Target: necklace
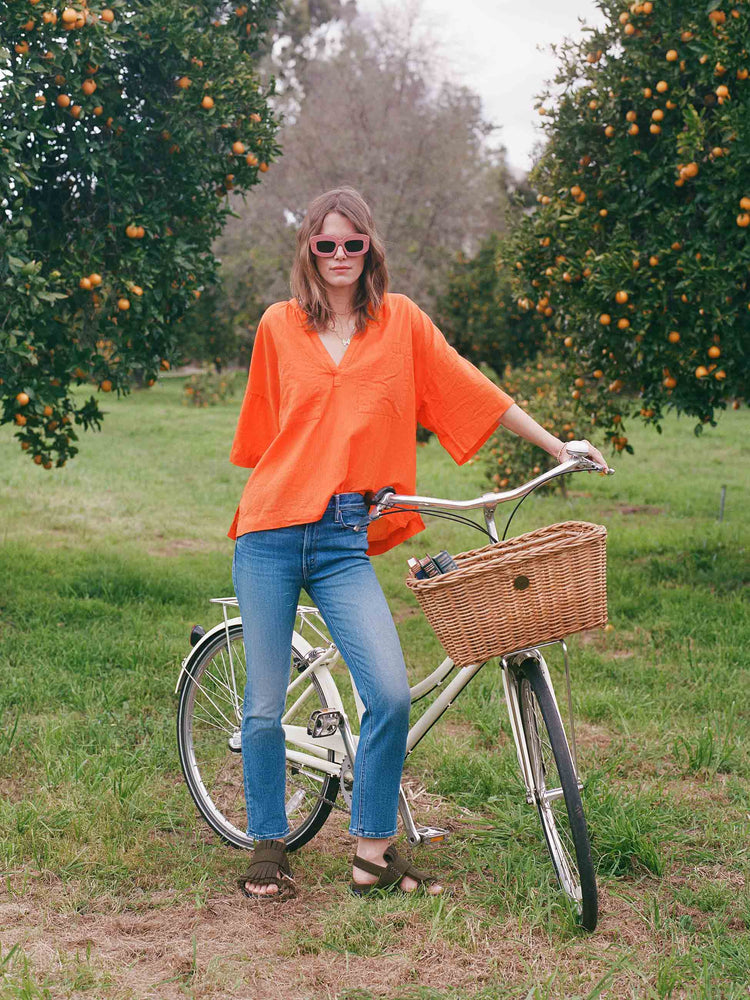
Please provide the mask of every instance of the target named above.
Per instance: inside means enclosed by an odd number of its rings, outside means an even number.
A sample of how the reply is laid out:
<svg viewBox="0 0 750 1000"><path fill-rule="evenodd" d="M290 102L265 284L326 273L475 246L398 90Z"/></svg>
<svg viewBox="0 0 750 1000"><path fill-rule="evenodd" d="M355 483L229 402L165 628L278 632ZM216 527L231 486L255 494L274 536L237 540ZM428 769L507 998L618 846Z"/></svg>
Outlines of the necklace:
<svg viewBox="0 0 750 1000"><path fill-rule="evenodd" d="M355 330L349 337L345 339L336 334L338 340L339 339L343 346L348 347L351 342L352 337ZM351 312L341 314L343 313L334 313L335 316L340 317L348 317L354 314ZM329 329L335 333L335 319L332 325L329 322Z"/></svg>

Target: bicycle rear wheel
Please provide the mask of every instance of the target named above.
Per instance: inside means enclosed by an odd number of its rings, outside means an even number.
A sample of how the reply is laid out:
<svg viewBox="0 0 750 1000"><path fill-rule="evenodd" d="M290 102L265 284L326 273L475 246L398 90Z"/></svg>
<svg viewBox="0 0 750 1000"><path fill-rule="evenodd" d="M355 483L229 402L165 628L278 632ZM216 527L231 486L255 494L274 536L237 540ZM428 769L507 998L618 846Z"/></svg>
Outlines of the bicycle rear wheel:
<svg viewBox="0 0 750 1000"><path fill-rule="evenodd" d="M558 708L539 659L529 658L515 671L523 731L531 767L535 799L547 845L560 886L576 907L582 926L591 932L596 928L598 915L598 902L596 880L591 855L589 836L575 770Z"/></svg>
<svg viewBox="0 0 750 1000"><path fill-rule="evenodd" d="M208 824L226 843L238 848L251 849L255 842L246 833L247 826L240 735L246 672L246 662L241 624L229 627L229 649L225 629L215 635L191 664L181 687L177 717L177 732L180 761L189 791L199 811ZM297 766L287 760L286 783L286 806L290 829L286 842L288 851L299 848L318 832L331 812L339 789L339 779L325 772ZM305 727L313 710L329 707L314 673L304 689L298 689L288 696L286 724ZM290 659L290 681L296 676L295 664L304 653L292 643ZM325 756L331 762L335 755L329 750Z"/></svg>

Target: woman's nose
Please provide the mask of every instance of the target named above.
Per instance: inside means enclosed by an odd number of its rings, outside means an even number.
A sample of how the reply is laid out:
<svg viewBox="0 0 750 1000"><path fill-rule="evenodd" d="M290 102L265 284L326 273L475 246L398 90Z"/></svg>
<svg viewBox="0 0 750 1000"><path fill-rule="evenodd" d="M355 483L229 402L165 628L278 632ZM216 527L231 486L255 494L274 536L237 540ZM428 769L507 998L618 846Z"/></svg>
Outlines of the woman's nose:
<svg viewBox="0 0 750 1000"><path fill-rule="evenodd" d="M343 260L346 256L343 245L338 245L335 255L335 259Z"/></svg>

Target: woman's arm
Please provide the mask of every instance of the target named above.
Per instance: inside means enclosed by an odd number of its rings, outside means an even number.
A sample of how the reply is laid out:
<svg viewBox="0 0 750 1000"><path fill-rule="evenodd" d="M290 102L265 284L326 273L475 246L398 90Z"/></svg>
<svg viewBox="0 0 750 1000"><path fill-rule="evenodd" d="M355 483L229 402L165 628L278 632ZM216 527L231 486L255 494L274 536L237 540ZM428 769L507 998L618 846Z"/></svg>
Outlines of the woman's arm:
<svg viewBox="0 0 750 1000"><path fill-rule="evenodd" d="M564 460L565 443L556 438L539 424L515 403L500 418L499 425L522 437L546 451L558 461ZM604 467L608 469L608 464L600 452L586 440L589 447L588 455L591 459Z"/></svg>

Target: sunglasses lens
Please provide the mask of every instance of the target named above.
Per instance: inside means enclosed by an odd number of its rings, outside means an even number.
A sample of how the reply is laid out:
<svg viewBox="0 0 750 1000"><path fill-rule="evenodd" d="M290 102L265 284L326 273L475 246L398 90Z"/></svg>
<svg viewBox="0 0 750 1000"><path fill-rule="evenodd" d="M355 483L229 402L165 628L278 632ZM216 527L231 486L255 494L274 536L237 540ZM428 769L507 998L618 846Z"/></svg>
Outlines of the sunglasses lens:
<svg viewBox="0 0 750 1000"><path fill-rule="evenodd" d="M355 239L346 240L344 244L345 252L349 254L362 254L365 242L359 238Z"/></svg>
<svg viewBox="0 0 750 1000"><path fill-rule="evenodd" d="M335 242L331 240L319 240L314 244L314 248L318 254L332 254L335 252L336 246Z"/></svg>

